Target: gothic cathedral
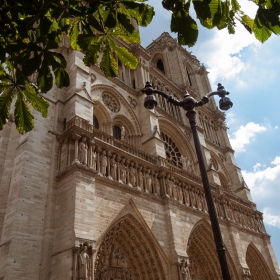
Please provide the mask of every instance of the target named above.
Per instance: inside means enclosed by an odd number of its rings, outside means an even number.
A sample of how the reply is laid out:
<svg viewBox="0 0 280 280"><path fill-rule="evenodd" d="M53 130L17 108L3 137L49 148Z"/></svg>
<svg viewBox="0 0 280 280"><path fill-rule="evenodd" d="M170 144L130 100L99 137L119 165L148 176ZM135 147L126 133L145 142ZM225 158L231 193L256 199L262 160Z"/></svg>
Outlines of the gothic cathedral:
<svg viewBox="0 0 280 280"><path fill-rule="evenodd" d="M156 109L148 110L143 105L145 94L141 91L148 80L155 89L161 90L181 100L186 91L198 101L211 91L206 69L196 57L183 48L167 33L163 34L146 48L139 45L129 46L131 52L140 60L136 71L129 70L119 63L119 76L115 78L106 78L98 66L86 67L83 62L83 54L72 50L65 38L60 50L67 60L72 86L61 90L54 87L45 97L50 104L48 118L43 118L35 111L35 130L21 135L17 132L12 117L0 135L0 279L25 280L51 279L62 280L222 280L219 263L212 232L190 126L182 108L173 106L157 95L158 105ZM270 240L263 223L262 213L258 211L234 158L234 152L228 139L225 118L213 99L205 106L197 109L198 131L224 242L232 280L275 280L280 278L280 273Z"/></svg>

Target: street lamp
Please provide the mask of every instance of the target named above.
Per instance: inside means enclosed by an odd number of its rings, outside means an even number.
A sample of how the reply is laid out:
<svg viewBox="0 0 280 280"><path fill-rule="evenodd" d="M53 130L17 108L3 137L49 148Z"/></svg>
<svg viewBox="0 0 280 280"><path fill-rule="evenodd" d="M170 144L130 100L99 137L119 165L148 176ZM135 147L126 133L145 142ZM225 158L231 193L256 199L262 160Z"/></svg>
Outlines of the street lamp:
<svg viewBox="0 0 280 280"><path fill-rule="evenodd" d="M149 109L153 109L157 106L157 102L156 97L152 94L156 93L162 96L175 106L181 107L186 111L186 115L189 120L193 135L200 170L206 199L211 223L213 233L223 278L225 280L229 280L231 279L228 265L226 257L226 250L223 242L217 215L212 195L207 173L202 153L200 141L198 135L196 124L196 113L194 109L196 107L202 106L209 102L209 98L212 96L217 95L221 98L219 102L219 106L221 110L227 110L231 108L233 104L228 97L225 96L229 94L220 83L218 86L217 91L212 92L205 96L199 101L197 101L186 92L186 93L182 101L179 101L172 96L167 94L163 92L152 88L151 82L146 82L145 88L141 91L146 94L144 102L145 108Z"/></svg>

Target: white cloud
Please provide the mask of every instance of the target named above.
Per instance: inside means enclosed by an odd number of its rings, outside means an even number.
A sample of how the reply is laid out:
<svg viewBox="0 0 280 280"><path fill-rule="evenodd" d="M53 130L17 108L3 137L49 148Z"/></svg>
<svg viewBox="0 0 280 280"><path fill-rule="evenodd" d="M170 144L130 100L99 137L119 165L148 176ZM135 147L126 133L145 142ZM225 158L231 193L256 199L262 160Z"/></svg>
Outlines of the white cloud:
<svg viewBox="0 0 280 280"><path fill-rule="evenodd" d="M245 150L245 145L249 144L254 138L257 133L259 133L264 132L267 128L253 122L249 122L244 126L240 126L238 130L232 134L234 136L230 137L229 136L231 144L236 153L244 152Z"/></svg>
<svg viewBox="0 0 280 280"><path fill-rule="evenodd" d="M269 207L265 207L263 210L263 214L264 220L266 224L280 228L280 215L275 215L271 214L272 209Z"/></svg>
<svg viewBox="0 0 280 280"><path fill-rule="evenodd" d="M275 126L274 129L277 130L280 128L277 126Z"/></svg>
<svg viewBox="0 0 280 280"><path fill-rule="evenodd" d="M262 165L260 163L256 163L253 167L254 172L256 172L258 169L259 171L259 169Z"/></svg>
<svg viewBox="0 0 280 280"><path fill-rule="evenodd" d="M254 51L261 44L256 40L254 36L250 35L246 29L240 24L237 24L236 31L235 35L230 35L226 29L222 30L217 30L213 31L211 38L202 44L197 48L196 53L197 57L202 61L210 68L206 69L210 72L208 76L212 84L216 84L219 80L231 80L235 79L238 74L243 70L247 69L248 66L244 64L243 59L240 52L245 48L249 46L253 47ZM242 81L237 79L237 83L241 83L240 87L246 84Z"/></svg>
<svg viewBox="0 0 280 280"><path fill-rule="evenodd" d="M280 228L280 205L279 201L280 193L280 156L278 156L271 162L271 166L264 168L266 169L260 170L259 164L254 165L259 167L252 172L242 171L243 176L247 184L251 191L254 201L257 205L258 209L264 213L264 220L266 224L274 226Z"/></svg>

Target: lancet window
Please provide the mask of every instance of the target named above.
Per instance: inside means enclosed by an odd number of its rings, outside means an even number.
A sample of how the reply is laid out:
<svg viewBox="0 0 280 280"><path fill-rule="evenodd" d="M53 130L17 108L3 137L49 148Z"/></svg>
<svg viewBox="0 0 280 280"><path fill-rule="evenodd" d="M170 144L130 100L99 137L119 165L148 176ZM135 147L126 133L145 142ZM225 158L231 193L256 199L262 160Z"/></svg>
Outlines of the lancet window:
<svg viewBox="0 0 280 280"><path fill-rule="evenodd" d="M203 114L204 113L199 112L199 119L200 125L204 130L204 135L206 139L219 146L220 146L220 142L217 133L217 128L214 123L210 118Z"/></svg>
<svg viewBox="0 0 280 280"><path fill-rule="evenodd" d="M182 168L181 155L181 154L175 144L172 140L172 139L167 136L166 134L162 133L161 134L161 138L164 142L165 146L165 151L167 160L172 164L178 167Z"/></svg>
<svg viewBox="0 0 280 280"><path fill-rule="evenodd" d="M95 128L99 129L99 123L97 118L94 114L93 119L93 125Z"/></svg>
<svg viewBox="0 0 280 280"><path fill-rule="evenodd" d="M121 139L121 128L120 127L115 125L114 127L113 125L113 137L117 139Z"/></svg>
<svg viewBox="0 0 280 280"><path fill-rule="evenodd" d="M160 59L158 59L157 62L157 68L162 72L165 74L165 71L163 61Z"/></svg>
<svg viewBox="0 0 280 280"><path fill-rule="evenodd" d="M188 70L189 69L186 69L186 73L188 78L189 84L191 87L192 85L190 73Z"/></svg>

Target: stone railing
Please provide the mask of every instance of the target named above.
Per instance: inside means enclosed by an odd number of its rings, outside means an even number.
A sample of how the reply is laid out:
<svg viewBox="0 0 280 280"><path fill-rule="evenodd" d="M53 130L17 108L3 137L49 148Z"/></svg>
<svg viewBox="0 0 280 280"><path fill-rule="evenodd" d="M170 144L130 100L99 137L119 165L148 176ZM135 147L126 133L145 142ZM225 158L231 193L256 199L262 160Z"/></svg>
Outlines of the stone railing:
<svg viewBox="0 0 280 280"><path fill-rule="evenodd" d="M154 157L126 143L96 129L86 121L78 117L76 117L66 124L66 131L62 135L57 137L59 142L58 169L58 177L68 171L66 170L75 164L77 164L94 171L98 177L113 181L119 186L125 186L138 191L160 198L168 198L182 206L203 213L208 213L204 192L201 183L201 179L191 170L179 168L169 163L166 159ZM236 197L226 192L221 193L215 188L213 188L213 194L217 213L219 218L226 221L230 221L245 229L261 233L265 233L262 216L262 214L254 209L250 203L246 203L239 199L232 199Z"/></svg>
<svg viewBox="0 0 280 280"><path fill-rule="evenodd" d="M110 135L100 130L93 127L88 121L77 116L72 119L66 124L66 129L67 131L74 127L77 127L83 129L92 134L93 137L106 143L122 150L135 156L140 158L153 164L157 164L157 158L153 156L152 156L140 149L133 145L132 145L125 140L121 140L117 139ZM139 136L129 136L128 138L132 139L139 138Z"/></svg>

